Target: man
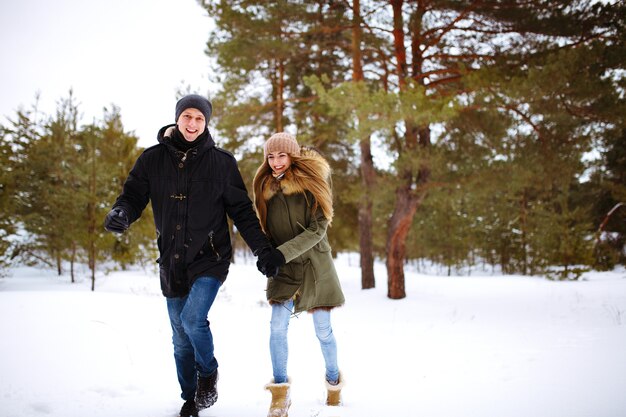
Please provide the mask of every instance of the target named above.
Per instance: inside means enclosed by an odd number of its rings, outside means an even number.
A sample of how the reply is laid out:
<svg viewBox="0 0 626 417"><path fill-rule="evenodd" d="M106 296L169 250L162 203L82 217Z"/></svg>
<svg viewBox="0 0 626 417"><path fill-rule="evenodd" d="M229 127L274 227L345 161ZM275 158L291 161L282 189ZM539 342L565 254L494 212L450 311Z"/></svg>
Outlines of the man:
<svg viewBox="0 0 626 417"><path fill-rule="evenodd" d="M175 108L175 124L166 125L157 133L158 144L147 149L140 155L125 182L122 192L106 217L104 224L106 230L121 234L140 217L149 200L152 204L158 244L161 290L166 299L173 334L174 356L184 404L180 413L180 417L197 416L198 410L212 406L217 399L218 364L214 354L213 339L207 316L219 289L227 276L232 253L227 217L230 217L248 245L258 258L258 268L268 275L275 274L284 261L282 255L271 246L261 229L233 155L217 147L208 130L208 125L212 112L212 104L200 95L187 95L178 101Z"/></svg>

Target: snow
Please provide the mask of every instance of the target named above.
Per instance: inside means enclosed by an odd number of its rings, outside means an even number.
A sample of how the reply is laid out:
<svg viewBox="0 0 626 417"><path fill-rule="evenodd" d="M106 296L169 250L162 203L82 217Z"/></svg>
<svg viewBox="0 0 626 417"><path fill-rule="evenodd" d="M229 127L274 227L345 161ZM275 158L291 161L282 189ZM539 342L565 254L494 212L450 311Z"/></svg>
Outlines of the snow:
<svg viewBox="0 0 626 417"><path fill-rule="evenodd" d="M291 320L289 372L293 382L291 417L445 416L476 417L613 417L626 415L626 270L586 273L580 282L554 282L538 277L481 275L446 277L406 270L407 299L387 299L385 266L376 264L377 289L361 290L357 255L341 255L336 264L347 300L345 307L334 310L332 318L339 349L339 363L346 380L342 407L324 407L323 361L310 316L305 313ZM133 270L98 276L94 293L87 278L71 285L67 276L58 277L51 271L22 267L0 282L0 416L6 417L144 417L175 417L181 406L166 308L155 271ZM233 267L209 315L220 365L219 402L200 413L201 417L266 416L271 394L262 389L272 376L268 345L270 309L264 298L265 281L252 263L241 259Z"/></svg>

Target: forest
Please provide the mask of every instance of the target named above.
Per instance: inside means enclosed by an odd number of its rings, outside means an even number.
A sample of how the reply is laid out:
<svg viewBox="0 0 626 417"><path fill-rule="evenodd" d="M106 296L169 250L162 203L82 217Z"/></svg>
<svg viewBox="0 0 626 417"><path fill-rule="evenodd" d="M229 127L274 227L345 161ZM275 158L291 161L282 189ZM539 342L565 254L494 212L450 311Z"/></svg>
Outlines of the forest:
<svg viewBox="0 0 626 417"><path fill-rule="evenodd" d="M249 191L254 172L263 159L261 144L275 131L290 131L301 144L317 147L332 165L335 218L329 235L334 252L359 252L362 289L375 288L374 261L386 263L387 294L390 299L404 299L404 267L433 263L449 274L478 267L514 274L543 276L556 280L576 280L585 270L607 270L626 263L626 5L622 2L521 0L484 0L294 1L198 0L216 25L206 42L206 54L212 58L210 99L215 111L208 127L226 139L217 144L235 155ZM154 263L157 256L150 209L120 237L104 231L102 223L141 149L137 138L124 129L120 108L104 108L102 116L88 124L81 121L77 99L71 92L59 99L55 114L41 114L35 105L15 111L0 128L0 275L19 265L44 265L73 276L75 264L88 264L94 289L96 272ZM232 236L240 251L248 250L233 228Z"/></svg>

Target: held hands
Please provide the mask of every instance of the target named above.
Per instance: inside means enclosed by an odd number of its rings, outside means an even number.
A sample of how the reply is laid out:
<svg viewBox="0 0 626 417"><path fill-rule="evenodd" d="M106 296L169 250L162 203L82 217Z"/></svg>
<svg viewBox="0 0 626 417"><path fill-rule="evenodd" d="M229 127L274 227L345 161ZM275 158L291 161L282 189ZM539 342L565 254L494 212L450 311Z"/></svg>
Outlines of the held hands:
<svg viewBox="0 0 626 417"><path fill-rule="evenodd" d="M123 233L130 225L128 217L126 213L123 209L119 208L113 208L106 216L104 223L104 228L108 231L116 233Z"/></svg>
<svg viewBox="0 0 626 417"><path fill-rule="evenodd" d="M277 275L281 266L283 266L286 262L285 258L280 250L273 248L265 248L259 253L258 257L257 266L260 272L269 278Z"/></svg>

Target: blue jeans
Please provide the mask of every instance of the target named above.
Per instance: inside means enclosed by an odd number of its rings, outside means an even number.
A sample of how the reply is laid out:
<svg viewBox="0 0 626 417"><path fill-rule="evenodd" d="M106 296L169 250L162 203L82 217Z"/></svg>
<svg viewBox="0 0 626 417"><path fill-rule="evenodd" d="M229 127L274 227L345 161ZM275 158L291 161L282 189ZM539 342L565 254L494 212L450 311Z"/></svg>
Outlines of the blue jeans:
<svg viewBox="0 0 626 417"><path fill-rule="evenodd" d="M200 277L194 282L188 295L175 298L167 298L167 307L173 334L174 355L179 383L182 391L181 397L186 401L194 398L197 385L197 376L208 376L217 369L218 363L214 356L214 350L213 339L207 315L216 297L221 284L218 279L211 277Z"/></svg>
<svg viewBox="0 0 626 417"><path fill-rule="evenodd" d="M287 382L288 338L288 328L293 309L293 300L289 300L281 304L273 304L270 328L270 351L272 363L274 380L275 383L282 383ZM339 377L339 371L337 363L337 347L330 320L330 311L322 310L315 310L312 315L316 335L320 343L321 350L325 361L326 377L327 381L337 381Z"/></svg>

